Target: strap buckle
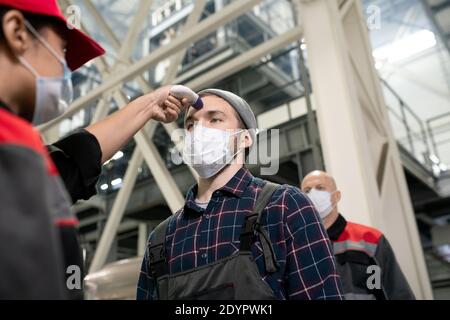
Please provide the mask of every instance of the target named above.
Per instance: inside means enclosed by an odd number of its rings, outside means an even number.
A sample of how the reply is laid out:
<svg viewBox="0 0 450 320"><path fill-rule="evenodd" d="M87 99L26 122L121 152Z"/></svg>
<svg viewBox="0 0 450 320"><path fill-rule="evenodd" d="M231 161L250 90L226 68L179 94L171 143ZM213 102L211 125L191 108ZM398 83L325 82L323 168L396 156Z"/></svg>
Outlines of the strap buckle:
<svg viewBox="0 0 450 320"><path fill-rule="evenodd" d="M149 247L149 268L152 275L155 279L161 276L166 273L166 259L164 243L155 245Z"/></svg>

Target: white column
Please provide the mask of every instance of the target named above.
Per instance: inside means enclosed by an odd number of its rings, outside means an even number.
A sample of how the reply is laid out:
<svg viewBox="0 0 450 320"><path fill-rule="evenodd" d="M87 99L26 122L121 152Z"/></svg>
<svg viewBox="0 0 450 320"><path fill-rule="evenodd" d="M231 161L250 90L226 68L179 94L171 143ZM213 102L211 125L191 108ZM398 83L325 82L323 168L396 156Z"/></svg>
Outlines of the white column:
<svg viewBox="0 0 450 320"><path fill-rule="evenodd" d="M300 0L299 12L303 26L308 52L308 61L316 104L320 135L326 168L329 173L334 176L342 193L342 199L338 208L346 218L352 221L376 227L384 232L393 247L400 264L417 298L424 299L432 299L432 294L414 215L396 143L392 134L377 74L374 68L368 36L359 1L347 0L344 6L345 12L339 12L338 1L322 0Z"/></svg>

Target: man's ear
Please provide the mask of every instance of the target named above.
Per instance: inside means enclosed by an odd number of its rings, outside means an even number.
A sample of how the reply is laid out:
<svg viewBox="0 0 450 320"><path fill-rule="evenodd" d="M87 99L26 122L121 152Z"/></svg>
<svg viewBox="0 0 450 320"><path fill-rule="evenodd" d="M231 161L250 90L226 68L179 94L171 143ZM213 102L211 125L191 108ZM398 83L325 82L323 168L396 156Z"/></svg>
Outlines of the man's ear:
<svg viewBox="0 0 450 320"><path fill-rule="evenodd" d="M244 132L244 146L245 148L249 148L253 143L252 137L251 136L249 130L246 129Z"/></svg>
<svg viewBox="0 0 450 320"><path fill-rule="evenodd" d="M336 203L335 201L336 204L340 202L341 198L341 192L338 190L337 189L334 195L335 199Z"/></svg>
<svg viewBox="0 0 450 320"><path fill-rule="evenodd" d="M12 55L16 56L20 56L26 51L30 44L30 36L26 29L25 22L25 18L21 12L17 10L10 10L5 13L1 22L3 31L4 41L5 46L7 50L9 50Z"/></svg>

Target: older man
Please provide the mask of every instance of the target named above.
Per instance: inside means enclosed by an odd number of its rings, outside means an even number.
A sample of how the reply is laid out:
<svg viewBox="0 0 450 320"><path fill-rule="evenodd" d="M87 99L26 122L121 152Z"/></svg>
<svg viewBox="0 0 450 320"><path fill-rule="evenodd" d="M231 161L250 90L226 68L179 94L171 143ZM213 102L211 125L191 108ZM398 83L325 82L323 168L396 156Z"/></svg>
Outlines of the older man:
<svg viewBox="0 0 450 320"><path fill-rule="evenodd" d="M332 241L345 296L348 299L377 299L381 300L388 299L414 299L414 296L397 262L393 251L388 241L380 231L370 227L348 221L339 213L337 205L341 198L341 193L337 188L334 178L325 172L321 171L313 171L304 178L301 184L302 191L306 193L314 204L322 220L331 241ZM380 282L372 277L380 275Z"/></svg>

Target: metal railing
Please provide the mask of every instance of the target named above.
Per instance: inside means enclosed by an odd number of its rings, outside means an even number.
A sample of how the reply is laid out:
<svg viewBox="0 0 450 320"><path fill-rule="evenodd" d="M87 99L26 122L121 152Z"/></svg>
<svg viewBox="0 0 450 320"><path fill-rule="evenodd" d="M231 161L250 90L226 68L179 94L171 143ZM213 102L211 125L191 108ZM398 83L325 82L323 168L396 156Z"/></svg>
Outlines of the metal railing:
<svg viewBox="0 0 450 320"><path fill-rule="evenodd" d="M432 162L430 159L431 154L429 138L424 120L419 117L414 111L397 93L385 80L381 79L384 94L393 132L396 139L408 152L426 168L430 171L432 171Z"/></svg>
<svg viewBox="0 0 450 320"><path fill-rule="evenodd" d="M443 154L443 149L447 149L447 152L450 152L450 112L446 112L439 115L433 117L426 120L426 126L428 134L430 138L432 152L435 157L434 161L438 163L433 164L439 166L439 171L447 171L447 165L439 162Z"/></svg>
<svg viewBox="0 0 450 320"><path fill-rule="evenodd" d="M228 46L237 47L232 44L244 44L245 47L251 48L281 34L272 28L273 24L293 24L292 18L282 20L279 16L268 18L261 14L257 15L253 12L247 12L240 17L226 24L219 30L214 31L202 39L194 43L186 50L186 54L182 62L182 70L186 70L202 62L205 57L210 56ZM286 68L286 61L274 61L274 64L281 70L289 75L293 73L291 64ZM268 10L272 3L289 3L285 0L281 1L270 0L266 0L263 7L260 11ZM177 29L177 23L182 23L181 20L169 28ZM154 79L149 80L153 83ZM289 28L283 27L287 30Z"/></svg>

